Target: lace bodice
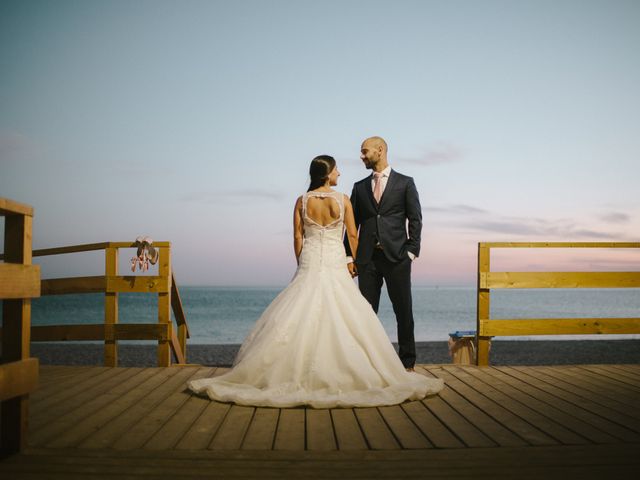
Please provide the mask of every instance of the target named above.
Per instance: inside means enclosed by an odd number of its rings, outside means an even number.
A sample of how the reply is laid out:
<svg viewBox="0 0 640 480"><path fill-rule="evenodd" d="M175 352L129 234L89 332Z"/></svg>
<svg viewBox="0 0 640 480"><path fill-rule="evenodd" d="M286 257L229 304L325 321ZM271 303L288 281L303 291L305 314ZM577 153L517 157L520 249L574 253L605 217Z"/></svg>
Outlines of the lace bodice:
<svg viewBox="0 0 640 480"><path fill-rule="evenodd" d="M346 257L343 244L344 224L344 194L337 192L316 192L312 191L305 193L302 197L302 213L304 229L304 239L302 252L300 258L300 267L304 268L311 265L321 265L345 268L346 262ZM329 220L323 224L321 216ZM322 203L318 203L318 199L322 199Z"/></svg>

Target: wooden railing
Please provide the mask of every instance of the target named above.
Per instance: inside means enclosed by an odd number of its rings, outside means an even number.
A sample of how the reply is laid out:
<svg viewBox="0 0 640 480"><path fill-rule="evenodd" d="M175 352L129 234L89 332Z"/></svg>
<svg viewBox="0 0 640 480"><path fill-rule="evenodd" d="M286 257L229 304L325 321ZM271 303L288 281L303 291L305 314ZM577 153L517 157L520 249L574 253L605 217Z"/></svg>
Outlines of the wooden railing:
<svg viewBox="0 0 640 480"><path fill-rule="evenodd" d="M158 276L134 275L124 276L118 275L118 253L120 248L135 248L137 244L129 242L105 242L99 243L37 250L33 251L33 257L105 250L105 276L100 276L47 279L41 281L41 295L48 295L99 293L105 293L104 316L104 323L98 324L35 326L31 328L31 340L36 342L41 341L77 341L104 340L104 366L116 367L118 363L118 340L158 340L157 359L158 366L169 366L172 362L172 352L177 364L186 364L186 341L189 336L188 326L177 286L172 271L170 242L154 242L153 246L159 250ZM118 300L119 294L133 292L158 293L158 323L118 324L119 315ZM171 316L172 309L177 323L177 334L173 327Z"/></svg>
<svg viewBox="0 0 640 480"><path fill-rule="evenodd" d="M31 298L40 297L40 267L32 264L32 232L33 208L7 199L0 198L0 216L4 217L5 224L4 239L5 254L4 263L0 263L0 297L2 304L4 335L2 339L2 355L0 362L0 456L16 453L27 446L27 430L29 394L37 388L38 378L38 360L30 357Z"/></svg>
<svg viewBox="0 0 640 480"><path fill-rule="evenodd" d="M490 249L504 248L640 248L640 243L606 242L584 242L580 243L558 242L549 243L478 243L477 323L477 364L483 366L489 365L489 346L491 337L501 336L576 334L640 334L640 318L570 318L490 319L490 290L495 289L572 288L640 288L640 272L492 272L490 268Z"/></svg>

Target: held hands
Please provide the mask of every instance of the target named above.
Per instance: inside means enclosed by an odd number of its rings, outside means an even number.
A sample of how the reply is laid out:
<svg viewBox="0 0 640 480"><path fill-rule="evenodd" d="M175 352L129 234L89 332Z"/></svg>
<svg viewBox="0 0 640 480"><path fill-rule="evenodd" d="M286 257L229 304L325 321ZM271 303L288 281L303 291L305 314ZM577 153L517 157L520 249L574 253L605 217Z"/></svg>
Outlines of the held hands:
<svg viewBox="0 0 640 480"><path fill-rule="evenodd" d="M348 270L352 278L355 278L358 274L357 269L355 263L351 262L347 264L347 266Z"/></svg>

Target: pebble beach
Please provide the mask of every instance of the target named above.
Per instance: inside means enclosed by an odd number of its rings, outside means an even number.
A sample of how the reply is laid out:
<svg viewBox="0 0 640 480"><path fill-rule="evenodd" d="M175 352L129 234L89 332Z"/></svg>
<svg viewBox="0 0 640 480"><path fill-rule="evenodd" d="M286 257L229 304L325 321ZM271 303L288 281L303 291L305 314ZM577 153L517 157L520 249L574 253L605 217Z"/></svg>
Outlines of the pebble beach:
<svg viewBox="0 0 640 480"><path fill-rule="evenodd" d="M640 340L551 340L521 341L499 340L492 342L490 357L491 365L528 366L584 364L640 364ZM103 365L103 345L99 343L32 343L31 348L32 356L39 358L40 363L44 365ZM230 345L194 345L187 346L187 359L189 363L211 366L230 366L240 346L236 344ZM156 366L156 345L122 344L118 348L119 366ZM418 364L444 364L451 363L447 342L416 342Z"/></svg>

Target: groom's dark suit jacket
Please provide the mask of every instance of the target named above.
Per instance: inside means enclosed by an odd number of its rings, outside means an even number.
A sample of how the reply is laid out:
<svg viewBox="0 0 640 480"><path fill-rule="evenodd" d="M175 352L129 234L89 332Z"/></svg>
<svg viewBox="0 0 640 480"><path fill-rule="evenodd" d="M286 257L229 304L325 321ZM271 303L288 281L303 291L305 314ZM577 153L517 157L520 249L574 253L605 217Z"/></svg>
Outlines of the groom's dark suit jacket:
<svg viewBox="0 0 640 480"><path fill-rule="evenodd" d="M422 225L422 216L418 193L414 182L412 178L391 170L380 204L375 201L372 189L372 174L354 184L351 198L356 224L359 229L359 242L356 263L363 264L370 262L377 243L382 245L385 256L392 262L398 262L408 258L407 251L418 257L420 252L420 240ZM350 247L345 240L346 255L351 255Z"/></svg>

